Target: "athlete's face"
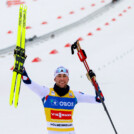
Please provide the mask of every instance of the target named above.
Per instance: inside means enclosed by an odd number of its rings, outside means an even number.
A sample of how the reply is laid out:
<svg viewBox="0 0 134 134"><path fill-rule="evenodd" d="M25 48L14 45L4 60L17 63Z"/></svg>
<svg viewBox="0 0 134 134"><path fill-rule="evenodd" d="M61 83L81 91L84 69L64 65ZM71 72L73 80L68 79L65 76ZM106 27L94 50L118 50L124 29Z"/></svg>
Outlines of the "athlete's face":
<svg viewBox="0 0 134 134"><path fill-rule="evenodd" d="M65 88L67 86L69 79L67 75L65 74L59 74L55 77L54 81L57 83L55 84L61 88Z"/></svg>

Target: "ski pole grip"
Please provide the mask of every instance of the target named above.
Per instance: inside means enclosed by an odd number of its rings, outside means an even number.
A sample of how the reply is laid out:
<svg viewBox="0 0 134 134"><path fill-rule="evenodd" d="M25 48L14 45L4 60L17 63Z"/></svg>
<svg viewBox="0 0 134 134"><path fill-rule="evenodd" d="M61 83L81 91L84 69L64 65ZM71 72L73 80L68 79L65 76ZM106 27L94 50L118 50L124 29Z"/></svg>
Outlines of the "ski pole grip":
<svg viewBox="0 0 134 134"><path fill-rule="evenodd" d="M72 54L74 54L74 49L77 49L77 40L73 45L72 43L71 50Z"/></svg>
<svg viewBox="0 0 134 134"><path fill-rule="evenodd" d="M80 49L77 54L78 54L78 56L81 62L84 62L82 61L86 60L87 57L85 51L81 49Z"/></svg>

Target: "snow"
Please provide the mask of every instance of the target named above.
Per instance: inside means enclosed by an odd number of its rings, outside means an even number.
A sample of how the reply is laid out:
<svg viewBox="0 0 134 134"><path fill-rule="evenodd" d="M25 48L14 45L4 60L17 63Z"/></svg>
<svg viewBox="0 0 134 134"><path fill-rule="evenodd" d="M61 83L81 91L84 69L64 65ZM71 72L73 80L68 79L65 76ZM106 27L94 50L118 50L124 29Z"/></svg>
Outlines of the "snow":
<svg viewBox="0 0 134 134"><path fill-rule="evenodd" d="M30 78L40 84L48 87L52 87L54 83L53 78L55 68L62 65L68 68L70 72L70 79L69 84L73 90L77 90L89 94L94 95L94 89L86 77L86 71L83 64L79 60L77 54L71 55L70 47L66 48L64 46L68 43L72 44L80 37L84 39L80 43L82 48L86 51L87 57L87 61L91 69L93 69L97 76L97 80L105 97L105 103L117 130L119 134L133 134L134 130L133 126L134 118L133 114L134 110L133 104L134 100L134 88L133 90L134 73L133 69L134 65L133 61L134 57L134 26L133 28L134 20L133 16L134 12L134 4L133 0L123 0L104 13L94 18L93 21L82 24L57 36L30 46L26 48L27 60L26 58L25 66ZM1 87L0 92L0 134L25 134L29 133L36 134L42 134L47 133L46 126L45 117L42 104L37 95L32 92L22 83L21 88L18 108L16 110L13 106L9 106L9 98L12 75L12 71L9 69L13 66L14 60L12 53L0 55L1 69L1 79L0 83ZM64 0L64 2L61 0L50 1L45 0L43 1L39 0L35 1L30 0L26 3L28 7L27 16L27 26L31 26L31 29L27 29L27 38L35 35L39 36L50 32L54 30L76 21L89 14L110 2L110 0L106 0L102 3L98 0L86 1L78 0ZM76 130L76 134L88 133L97 134L115 134L106 114L101 104L79 104L75 107L74 116L74 125ZM1 49L11 46L16 43L16 31L18 12L19 6L12 6L10 7L4 6L5 2L1 2L0 8L1 8L0 16L3 16L1 23L0 39ZM32 60L37 57L41 58L41 62L33 63ZM55 49L59 52L56 54L48 54ZM67 14L71 11L75 11L73 17ZM94 3L97 5L88 9L88 4L90 5ZM63 17L60 21L56 19L58 15ZM46 25L40 25L44 21L50 22ZM7 30L12 30L13 34L7 34ZM84 13L79 8L85 7ZM88 36L86 35L91 32L93 36ZM97 32L96 28L101 28L101 30ZM1 13L5 11L5 15ZM37 9L35 12L35 6ZM122 13L122 16L118 15ZM110 25L105 25L107 23Z"/></svg>

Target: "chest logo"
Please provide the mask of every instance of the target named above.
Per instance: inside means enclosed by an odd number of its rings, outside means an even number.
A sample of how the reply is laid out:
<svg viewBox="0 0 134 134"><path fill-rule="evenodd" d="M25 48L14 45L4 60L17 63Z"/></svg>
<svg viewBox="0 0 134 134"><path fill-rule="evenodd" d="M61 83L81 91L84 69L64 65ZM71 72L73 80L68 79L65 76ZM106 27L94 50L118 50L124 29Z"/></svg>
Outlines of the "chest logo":
<svg viewBox="0 0 134 134"><path fill-rule="evenodd" d="M51 110L51 119L61 119L65 120L72 119L72 112L70 111L59 111Z"/></svg>
<svg viewBox="0 0 134 134"><path fill-rule="evenodd" d="M52 106L59 106L63 107L61 106L66 107L73 107L74 106L74 102L69 102L63 101L59 101L55 99L51 99L50 102Z"/></svg>

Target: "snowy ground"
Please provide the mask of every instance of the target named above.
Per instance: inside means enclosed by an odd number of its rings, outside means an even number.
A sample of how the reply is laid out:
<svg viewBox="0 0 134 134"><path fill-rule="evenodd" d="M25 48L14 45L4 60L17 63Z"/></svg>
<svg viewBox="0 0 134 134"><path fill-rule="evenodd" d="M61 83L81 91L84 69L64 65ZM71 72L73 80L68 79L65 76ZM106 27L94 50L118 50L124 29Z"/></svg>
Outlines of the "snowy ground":
<svg viewBox="0 0 134 134"><path fill-rule="evenodd" d="M133 0L123 0L122 2L113 8L95 19L90 23L86 23L72 30L65 32L61 35L43 42L27 48L26 52L28 56L26 60L25 66L31 79L42 85L52 87L54 83L53 80L53 72L57 66L62 65L70 69L70 83L71 89L80 91L94 95L94 90L92 86L85 76L86 70L78 58L76 53L72 57L70 47L64 47L67 43L71 44L81 37L80 43L82 47L86 52L88 57L87 61L89 65L95 72L97 76L97 80L99 83L105 97L105 102L108 109L119 134L133 134L134 132L133 124L134 118L133 114L134 110L133 104L134 100L134 90L133 86L134 76L134 70L133 72L134 65L133 61L134 57L134 37L133 39L134 31L134 17L133 19L134 11L134 4ZM22 83L18 108L11 107L8 103L11 83L12 73L10 69L13 65L14 59L11 53L0 56L1 68L1 75L0 104L1 108L0 117L0 134L26 134L30 133L35 134L42 134L47 133L44 113L41 100ZM76 106L74 114L74 125L76 129L76 133L79 134L85 133L86 134L114 134L114 132L111 125L101 104L80 104ZM76 6L75 10L83 6L86 7L87 3L80 0L77 2L77 6L72 5L73 9ZM36 29L38 26L32 23L28 25L33 24L32 29L29 29L34 31L33 33L40 32ZM35 63L31 61L38 56L42 61ZM16 34L15 32L5 37L11 36L16 39ZM17 13L18 11L18 7L10 7ZM57 50L57 54L49 54L53 50ZM2 43L8 45L3 37ZM61 10L57 8L58 5L53 7L55 7L55 11ZM63 4L69 5L72 1L68 1L69 4L65 3ZM34 25L36 31L32 30ZM68 6L69 12L72 9ZM12 39L10 45L14 43ZM7 30L5 29L5 35ZM54 15L58 15L58 13Z"/></svg>

